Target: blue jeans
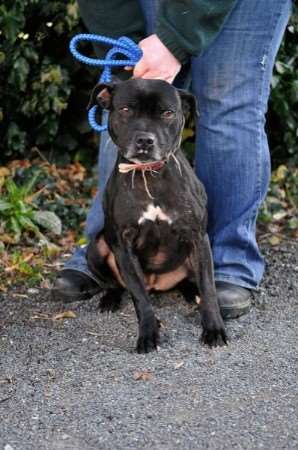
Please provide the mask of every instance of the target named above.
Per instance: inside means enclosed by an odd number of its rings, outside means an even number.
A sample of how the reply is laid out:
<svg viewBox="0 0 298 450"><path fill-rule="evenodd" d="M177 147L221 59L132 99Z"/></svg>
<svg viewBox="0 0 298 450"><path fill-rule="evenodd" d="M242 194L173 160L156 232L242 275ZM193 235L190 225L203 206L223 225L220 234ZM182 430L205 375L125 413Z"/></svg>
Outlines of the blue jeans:
<svg viewBox="0 0 298 450"><path fill-rule="evenodd" d="M273 65L291 10L292 4L291 0L238 0L222 29L210 47L199 57L191 58L192 91L198 100L200 115L197 125L195 171L207 190L209 219L208 230L214 259L215 279L254 289L259 285L264 271L264 261L260 253L256 240L256 220L259 208L267 192L270 176L270 158L266 134L264 128ZM107 180L114 165L117 152L107 133L102 133L99 155L99 191L88 214L85 232L88 238L94 237L103 228L104 218L101 203L102 194ZM66 263L65 268L71 268L85 273L95 279L88 269L85 256L85 248L77 248L72 258ZM146 19L148 35L154 32L154 26L158 1L154 0L140 0Z"/></svg>

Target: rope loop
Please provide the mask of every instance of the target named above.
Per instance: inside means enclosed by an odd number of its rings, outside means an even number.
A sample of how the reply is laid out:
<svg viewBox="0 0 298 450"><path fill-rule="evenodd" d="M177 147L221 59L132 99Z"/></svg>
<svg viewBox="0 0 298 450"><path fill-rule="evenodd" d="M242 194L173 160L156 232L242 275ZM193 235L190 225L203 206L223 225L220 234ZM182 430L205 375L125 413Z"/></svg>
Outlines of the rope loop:
<svg viewBox="0 0 298 450"><path fill-rule="evenodd" d="M104 68L99 81L102 82L110 82L111 80L112 71L113 67L117 67L134 66L139 61L142 56L142 52L136 43L127 37L120 37L119 39L115 39L100 35L82 33L77 35L72 38L69 45L70 51L77 60L87 65L94 66L100 66ZM83 41L108 45L112 47L107 53L105 59L95 58L88 57L82 54L77 50L77 46ZM101 132L107 129L107 125L101 125L96 122L96 118L97 106L93 106L88 113L88 120L91 127L97 132ZM123 56L128 59L119 59L119 56Z"/></svg>

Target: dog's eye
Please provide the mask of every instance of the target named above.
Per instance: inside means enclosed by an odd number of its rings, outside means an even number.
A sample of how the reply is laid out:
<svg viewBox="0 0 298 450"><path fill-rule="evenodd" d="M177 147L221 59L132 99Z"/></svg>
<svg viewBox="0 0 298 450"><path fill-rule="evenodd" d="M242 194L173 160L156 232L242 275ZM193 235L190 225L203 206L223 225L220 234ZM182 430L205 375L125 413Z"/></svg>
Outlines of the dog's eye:
<svg viewBox="0 0 298 450"><path fill-rule="evenodd" d="M130 112L130 108L127 106L122 106L124 107L120 107L119 110L119 111L123 113L127 113Z"/></svg>
<svg viewBox="0 0 298 450"><path fill-rule="evenodd" d="M170 110L166 110L162 112L161 115L162 118L169 119L173 118L175 114L174 111Z"/></svg>

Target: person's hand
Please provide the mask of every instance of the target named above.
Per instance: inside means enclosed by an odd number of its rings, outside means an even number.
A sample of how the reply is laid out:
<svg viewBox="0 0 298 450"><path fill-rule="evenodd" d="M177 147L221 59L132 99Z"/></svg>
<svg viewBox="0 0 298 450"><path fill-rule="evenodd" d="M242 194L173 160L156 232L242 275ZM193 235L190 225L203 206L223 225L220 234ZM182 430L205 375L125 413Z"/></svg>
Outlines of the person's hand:
<svg viewBox="0 0 298 450"><path fill-rule="evenodd" d="M153 34L139 42L139 46L143 52L143 56L133 69L133 77L135 78L158 79L163 79L171 84L181 68L181 64L165 45L161 41L156 34Z"/></svg>

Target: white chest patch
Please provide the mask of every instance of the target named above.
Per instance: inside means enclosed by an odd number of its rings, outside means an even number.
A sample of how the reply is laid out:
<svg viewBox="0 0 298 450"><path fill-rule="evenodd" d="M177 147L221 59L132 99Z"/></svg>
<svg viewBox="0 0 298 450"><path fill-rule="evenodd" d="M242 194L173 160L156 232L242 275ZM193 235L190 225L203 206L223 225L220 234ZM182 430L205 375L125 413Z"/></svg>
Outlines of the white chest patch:
<svg viewBox="0 0 298 450"><path fill-rule="evenodd" d="M172 223L172 219L158 206L154 206L153 204L149 204L146 211L143 212L142 216L138 219L138 224L142 224L145 220L149 220L153 222L154 222L158 219L162 221L166 221L170 226Z"/></svg>

